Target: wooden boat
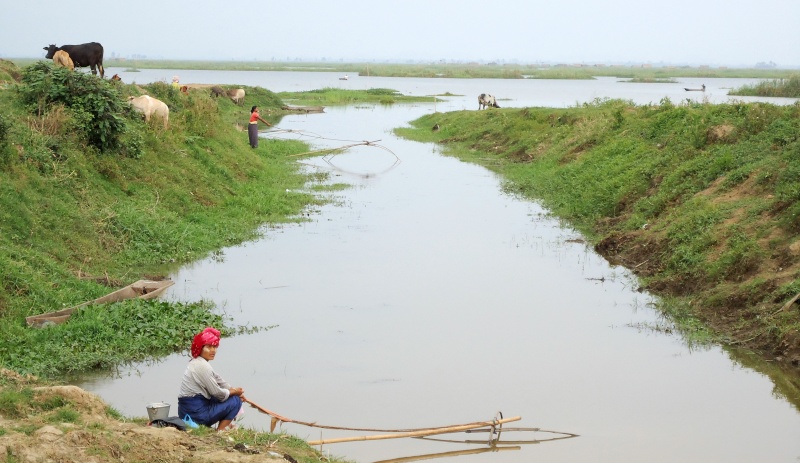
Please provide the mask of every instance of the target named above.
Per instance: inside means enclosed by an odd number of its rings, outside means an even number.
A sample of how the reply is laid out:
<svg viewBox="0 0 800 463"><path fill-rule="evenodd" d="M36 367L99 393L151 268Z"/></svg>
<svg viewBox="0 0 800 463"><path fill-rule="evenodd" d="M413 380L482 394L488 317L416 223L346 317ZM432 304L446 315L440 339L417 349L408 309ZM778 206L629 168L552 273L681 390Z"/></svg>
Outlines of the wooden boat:
<svg viewBox="0 0 800 463"><path fill-rule="evenodd" d="M324 106L298 106L284 105L280 108L286 111L298 112L307 113L305 114L312 113L320 113L324 112Z"/></svg>
<svg viewBox="0 0 800 463"><path fill-rule="evenodd" d="M700 91L704 92L705 90L706 89L704 83L701 88L695 88L697 89L689 88L684 88L685 91Z"/></svg>
<svg viewBox="0 0 800 463"><path fill-rule="evenodd" d="M61 324L68 320L75 311L81 308L89 305L111 303L135 298L142 299L151 299L159 296L169 287L173 285L175 281L169 280L163 280L159 281L151 280L139 280L131 284L99 298L68 308L43 314L26 317L26 322L29 326L36 327L40 327L51 324Z"/></svg>

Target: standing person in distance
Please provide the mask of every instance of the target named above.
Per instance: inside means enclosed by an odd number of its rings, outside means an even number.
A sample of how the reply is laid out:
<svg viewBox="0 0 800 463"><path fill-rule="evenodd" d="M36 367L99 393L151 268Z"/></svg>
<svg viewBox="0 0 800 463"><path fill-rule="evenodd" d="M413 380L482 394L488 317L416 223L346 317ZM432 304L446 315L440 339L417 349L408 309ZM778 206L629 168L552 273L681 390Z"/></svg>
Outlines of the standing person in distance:
<svg viewBox="0 0 800 463"><path fill-rule="evenodd" d="M250 144L252 148L258 148L258 121L265 123L268 127L273 125L261 118L257 106L252 106L251 110L251 114L248 127L248 131Z"/></svg>

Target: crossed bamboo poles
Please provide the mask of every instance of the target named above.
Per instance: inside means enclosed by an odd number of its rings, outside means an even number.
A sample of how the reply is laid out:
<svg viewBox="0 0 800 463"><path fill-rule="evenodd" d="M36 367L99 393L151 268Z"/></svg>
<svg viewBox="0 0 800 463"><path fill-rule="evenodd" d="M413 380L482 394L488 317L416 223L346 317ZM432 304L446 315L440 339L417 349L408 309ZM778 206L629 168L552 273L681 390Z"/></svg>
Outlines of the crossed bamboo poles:
<svg viewBox="0 0 800 463"><path fill-rule="evenodd" d="M278 422L294 423L312 427L328 429L389 433L376 435L347 437L309 441L308 445L320 445L328 443L335 443L413 437L421 437L472 430L480 428L489 428L496 429L506 423L521 420L520 416L508 418L497 418L487 421L481 421L464 424L430 428L402 429L395 430L385 429L338 427L338 426L321 425L314 422L306 422L288 418L267 409L247 399L243 400L261 412L271 417L270 432L273 432Z"/></svg>

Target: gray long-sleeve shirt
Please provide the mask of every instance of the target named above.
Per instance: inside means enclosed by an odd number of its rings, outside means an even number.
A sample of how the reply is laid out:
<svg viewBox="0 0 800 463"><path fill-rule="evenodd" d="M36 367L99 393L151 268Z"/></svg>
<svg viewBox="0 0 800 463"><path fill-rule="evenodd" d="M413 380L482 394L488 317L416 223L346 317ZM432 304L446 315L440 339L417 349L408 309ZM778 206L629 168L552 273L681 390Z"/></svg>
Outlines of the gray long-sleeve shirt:
<svg viewBox="0 0 800 463"><path fill-rule="evenodd" d="M199 394L210 400L212 396L221 402L226 401L230 394L229 389L232 386L219 376L213 369L207 360L199 356L189 362L183 376L178 397L192 397Z"/></svg>

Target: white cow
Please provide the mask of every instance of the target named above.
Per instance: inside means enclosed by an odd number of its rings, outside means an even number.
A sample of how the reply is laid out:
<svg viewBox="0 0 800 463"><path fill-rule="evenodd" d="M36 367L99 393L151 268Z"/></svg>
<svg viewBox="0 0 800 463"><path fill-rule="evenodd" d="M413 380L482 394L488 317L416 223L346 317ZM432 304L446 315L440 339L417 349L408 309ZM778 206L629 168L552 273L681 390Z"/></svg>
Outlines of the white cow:
<svg viewBox="0 0 800 463"><path fill-rule="evenodd" d="M499 105L497 105L495 97L489 94L481 93L478 98L479 104L479 110L490 107L499 108Z"/></svg>
<svg viewBox="0 0 800 463"><path fill-rule="evenodd" d="M238 88L240 89L230 89L226 91L227 96L231 98L237 105L243 104L245 93L244 89Z"/></svg>
<svg viewBox="0 0 800 463"><path fill-rule="evenodd" d="M169 115L169 108L165 103L155 98L145 95L137 97L130 96L128 99L129 104L137 111L144 114L145 121L149 121L151 116L155 115L163 119L164 127L167 128Z"/></svg>
<svg viewBox="0 0 800 463"><path fill-rule="evenodd" d="M67 52L62 50L57 50L53 56L53 61L56 66L61 66L66 67L71 70L74 70L74 64L71 58Z"/></svg>

